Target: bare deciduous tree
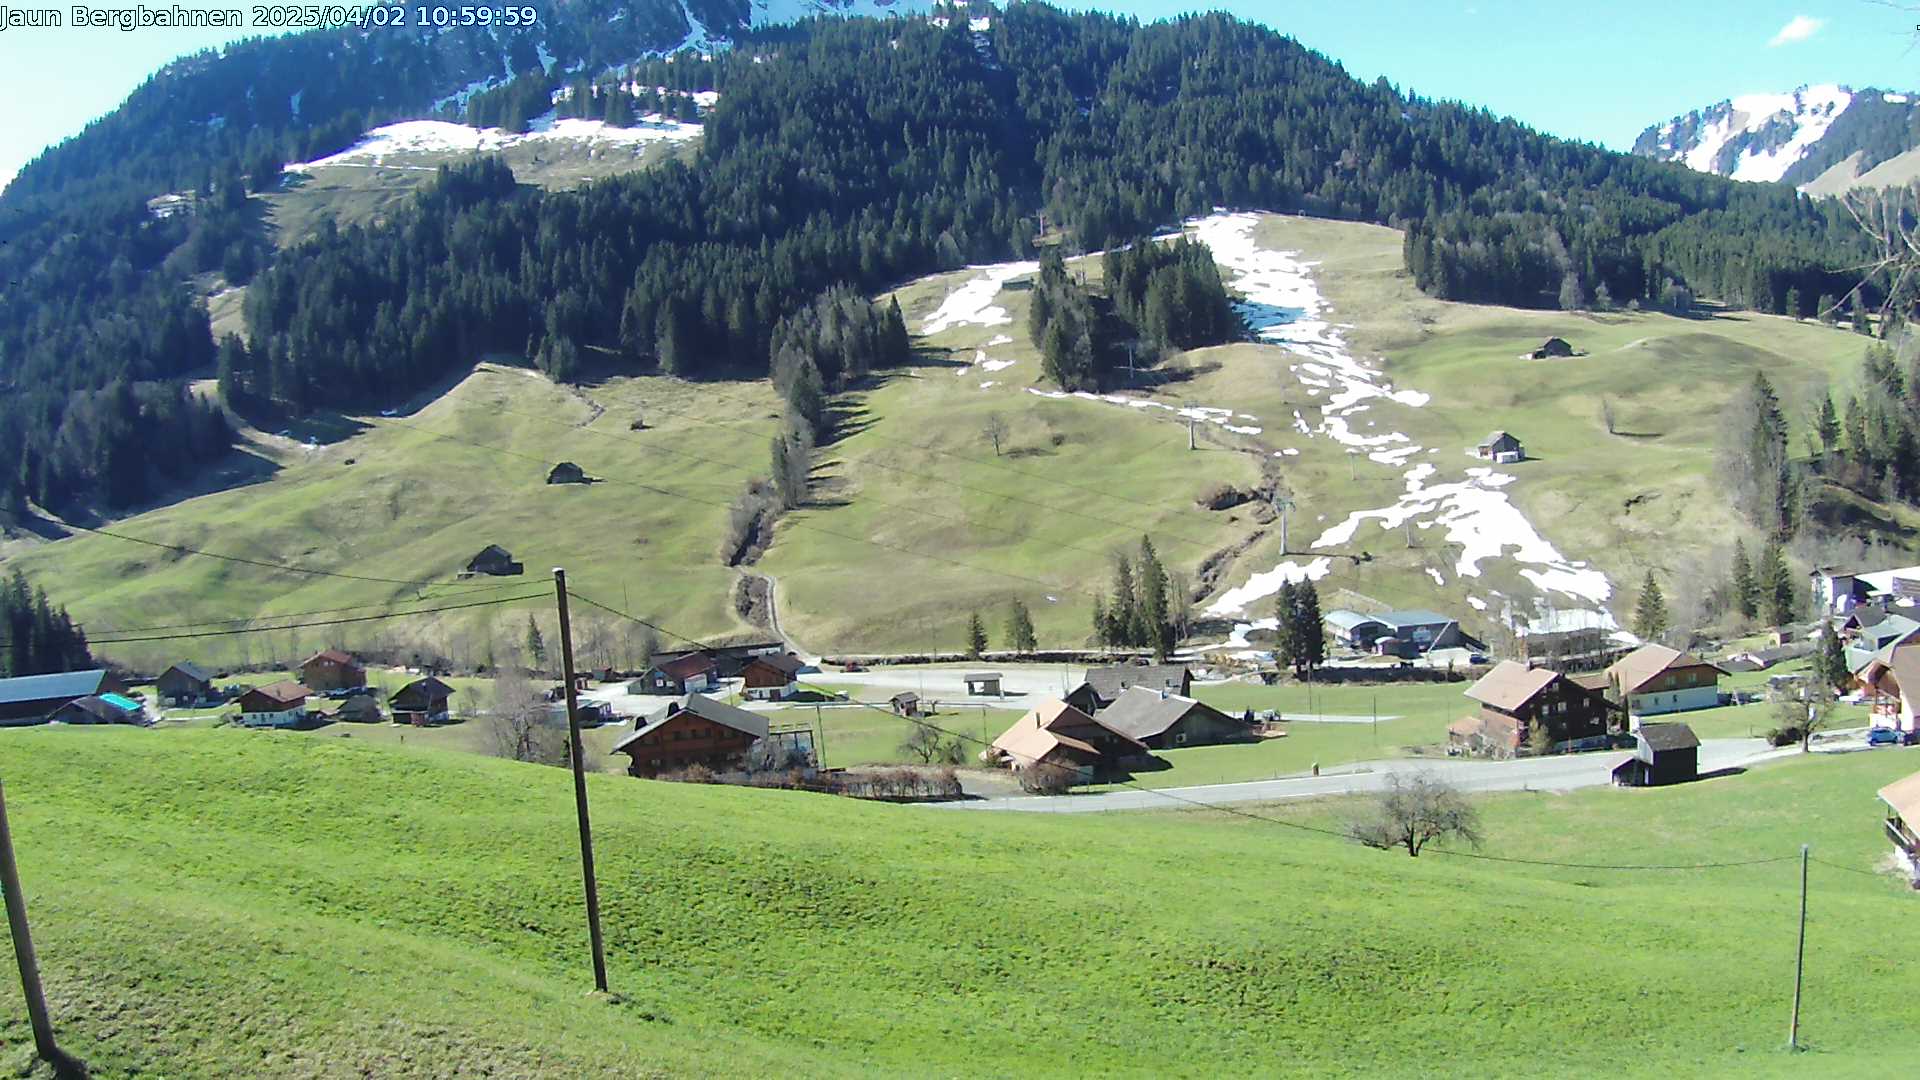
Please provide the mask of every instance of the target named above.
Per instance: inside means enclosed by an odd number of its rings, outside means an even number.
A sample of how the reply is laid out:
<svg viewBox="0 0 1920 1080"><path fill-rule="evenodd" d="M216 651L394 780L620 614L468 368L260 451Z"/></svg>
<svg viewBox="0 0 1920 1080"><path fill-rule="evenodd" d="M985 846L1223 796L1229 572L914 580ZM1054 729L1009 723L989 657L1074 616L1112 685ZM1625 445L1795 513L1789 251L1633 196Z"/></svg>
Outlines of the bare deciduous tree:
<svg viewBox="0 0 1920 1080"><path fill-rule="evenodd" d="M536 691L526 672L518 667L502 668L495 681L493 706L488 720L493 755L518 761L561 766L568 764L568 738L562 718L558 718L545 700Z"/></svg>
<svg viewBox="0 0 1920 1080"><path fill-rule="evenodd" d="M1798 687L1784 694L1774 706L1777 723L1776 733L1783 739L1797 738L1803 753L1809 752L1812 738L1818 733L1832 726L1835 721L1834 696L1817 678L1810 676L1801 681Z"/></svg>
<svg viewBox="0 0 1920 1080"><path fill-rule="evenodd" d="M1005 420L997 411L988 415L983 426L982 432L991 444L997 457L1001 455L1003 444L1008 434L1008 427Z"/></svg>
<svg viewBox="0 0 1920 1080"><path fill-rule="evenodd" d="M1617 433L1615 410L1611 399L1603 396L1600 401L1600 412L1606 432L1611 435Z"/></svg>
<svg viewBox="0 0 1920 1080"><path fill-rule="evenodd" d="M1362 844L1383 850L1404 847L1410 857L1417 857L1428 842L1444 838L1460 839L1477 848L1483 839L1476 810L1458 789L1428 772L1394 773L1378 796L1373 816L1351 822L1348 835Z"/></svg>
<svg viewBox="0 0 1920 1080"><path fill-rule="evenodd" d="M1048 762L1033 762L1017 772L1020 787L1029 794L1046 795L1063 795L1070 790L1076 775L1073 769Z"/></svg>

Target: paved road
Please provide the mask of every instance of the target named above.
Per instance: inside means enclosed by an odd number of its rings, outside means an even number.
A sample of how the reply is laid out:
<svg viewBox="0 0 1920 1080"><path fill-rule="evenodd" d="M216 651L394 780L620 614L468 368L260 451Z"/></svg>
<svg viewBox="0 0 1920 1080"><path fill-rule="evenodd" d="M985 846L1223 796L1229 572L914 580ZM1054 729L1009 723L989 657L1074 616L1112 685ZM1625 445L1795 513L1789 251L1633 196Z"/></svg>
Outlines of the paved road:
<svg viewBox="0 0 1920 1080"><path fill-rule="evenodd" d="M1164 789L1167 795L1135 789L1057 797L1020 796L927 805L950 809L1070 813L1179 808L1184 800L1213 804L1259 802L1373 792L1382 788L1393 773L1429 770L1466 791L1567 790L1609 784L1613 768L1632 755L1628 751L1616 751L1497 762L1460 759L1392 759L1357 763L1320 776ZM1705 740L1699 757L1701 773L1744 766L1770 758L1798 753L1797 746L1775 750L1760 738Z"/></svg>
<svg viewBox="0 0 1920 1080"><path fill-rule="evenodd" d="M962 675L970 671L989 671L1001 673L1006 699L998 704L1007 708L1027 709L1042 700L1058 697L1085 679L1086 668L1076 665L1012 665L983 662L969 667L903 666L856 672L825 669L816 675L808 675L807 681L842 686L861 686L917 692L926 697L972 703L997 703L993 698L967 698Z"/></svg>

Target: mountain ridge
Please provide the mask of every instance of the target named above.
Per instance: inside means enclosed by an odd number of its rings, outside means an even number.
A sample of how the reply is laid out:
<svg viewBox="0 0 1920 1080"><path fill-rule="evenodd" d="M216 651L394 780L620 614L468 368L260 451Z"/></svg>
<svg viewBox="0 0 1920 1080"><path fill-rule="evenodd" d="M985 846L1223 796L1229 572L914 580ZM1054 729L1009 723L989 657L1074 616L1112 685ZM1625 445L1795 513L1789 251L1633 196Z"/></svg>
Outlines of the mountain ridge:
<svg viewBox="0 0 1920 1080"><path fill-rule="evenodd" d="M1790 183L1811 194L1827 194L1920 144L1920 99L1910 93L1869 87L1856 91L1845 84L1806 84L1782 93L1752 93L1731 97L1645 128L1630 149L1637 156L1682 164L1695 170L1742 181ZM1822 176L1844 162L1849 166L1838 182Z"/></svg>

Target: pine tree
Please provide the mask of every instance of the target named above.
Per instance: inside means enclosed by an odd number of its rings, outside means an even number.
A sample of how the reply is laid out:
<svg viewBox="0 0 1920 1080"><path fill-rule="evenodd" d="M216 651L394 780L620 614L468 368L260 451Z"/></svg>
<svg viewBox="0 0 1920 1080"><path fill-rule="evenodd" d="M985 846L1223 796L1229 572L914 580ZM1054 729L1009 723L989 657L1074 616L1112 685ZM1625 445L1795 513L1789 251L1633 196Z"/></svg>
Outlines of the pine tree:
<svg viewBox="0 0 1920 1080"><path fill-rule="evenodd" d="M1134 631L1137 625L1137 602L1133 569L1126 555L1122 553L1116 556L1112 598L1107 609L1109 643L1116 646L1135 646L1142 643L1134 639Z"/></svg>
<svg viewBox="0 0 1920 1080"><path fill-rule="evenodd" d="M1652 571L1648 571L1644 580L1635 614L1634 632L1644 641L1657 642L1663 637L1669 628L1668 613L1662 594Z"/></svg>
<svg viewBox="0 0 1920 1080"><path fill-rule="evenodd" d="M1168 616L1167 575L1149 538L1143 536L1141 542L1137 588L1139 599L1137 607L1139 625L1136 632L1139 644L1151 647L1157 660L1164 660L1172 648L1172 630Z"/></svg>
<svg viewBox="0 0 1920 1080"><path fill-rule="evenodd" d="M1816 315L1820 321L1829 326L1834 326L1838 319L1837 302L1831 294L1823 294L1819 297Z"/></svg>
<svg viewBox="0 0 1920 1080"><path fill-rule="evenodd" d="M1789 287L1785 300L1785 314L1797 321L1804 318L1805 313L1802 309L1802 300L1800 290L1796 287Z"/></svg>
<svg viewBox="0 0 1920 1080"><path fill-rule="evenodd" d="M1028 608L1020 599L1016 598L1011 601L1006 631L1006 639L1008 646L1018 653L1031 654L1037 647L1035 633Z"/></svg>
<svg viewBox="0 0 1920 1080"><path fill-rule="evenodd" d="M1730 580L1730 593L1734 608L1745 620L1758 618L1760 606L1760 591L1757 579L1743 542L1736 541Z"/></svg>
<svg viewBox="0 0 1920 1080"><path fill-rule="evenodd" d="M1820 403L1817 422L1817 432L1823 452L1830 454L1837 448L1840 435L1840 421L1830 394L1823 394Z"/></svg>
<svg viewBox="0 0 1920 1080"><path fill-rule="evenodd" d="M1110 623L1105 604L1102 598L1096 595L1093 599L1091 618L1094 644L1103 651L1111 646Z"/></svg>
<svg viewBox="0 0 1920 1080"><path fill-rule="evenodd" d="M967 653L970 658L977 659L982 657L988 646L987 632L977 610L970 613L967 630Z"/></svg>
<svg viewBox="0 0 1920 1080"><path fill-rule="evenodd" d="M1853 296L1850 326L1854 333L1870 336L1871 331L1865 306L1857 291Z"/></svg>
<svg viewBox="0 0 1920 1080"><path fill-rule="evenodd" d="M1817 670L1831 688L1836 691L1844 690L1852 679L1844 648L1831 623L1823 628L1820 652L1816 661Z"/></svg>
<svg viewBox="0 0 1920 1080"><path fill-rule="evenodd" d="M1303 649L1303 643L1299 640L1298 602L1298 587L1291 581L1284 581L1280 587L1275 603L1276 635L1276 657L1281 664L1298 671L1300 667L1298 659Z"/></svg>
<svg viewBox="0 0 1920 1080"><path fill-rule="evenodd" d="M1770 540L1763 552L1759 576L1761 596L1767 620L1771 625L1780 626L1792 622L1797 610L1798 592L1778 540Z"/></svg>
<svg viewBox="0 0 1920 1080"><path fill-rule="evenodd" d="M547 655L544 640L535 617L529 612L525 644L530 666L537 671L543 671L546 665Z"/></svg>
<svg viewBox="0 0 1920 1080"><path fill-rule="evenodd" d="M1299 655L1309 671L1321 665L1326 660L1326 636L1316 584L1307 579L1296 589L1295 637Z"/></svg>

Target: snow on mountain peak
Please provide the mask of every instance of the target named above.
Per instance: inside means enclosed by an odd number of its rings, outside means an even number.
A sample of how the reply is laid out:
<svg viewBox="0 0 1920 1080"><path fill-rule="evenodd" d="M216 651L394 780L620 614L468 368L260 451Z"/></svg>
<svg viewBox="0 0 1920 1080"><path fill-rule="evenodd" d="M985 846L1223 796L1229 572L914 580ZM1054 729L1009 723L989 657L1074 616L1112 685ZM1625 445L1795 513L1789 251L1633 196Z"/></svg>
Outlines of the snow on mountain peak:
<svg viewBox="0 0 1920 1080"><path fill-rule="evenodd" d="M1647 129L1636 143L1633 151L1647 156L1684 163L1691 168L1746 181L1778 182L1827 132L1833 121L1853 103L1852 89L1830 84L1799 87L1791 92L1742 95L1678 117L1661 126Z"/></svg>

